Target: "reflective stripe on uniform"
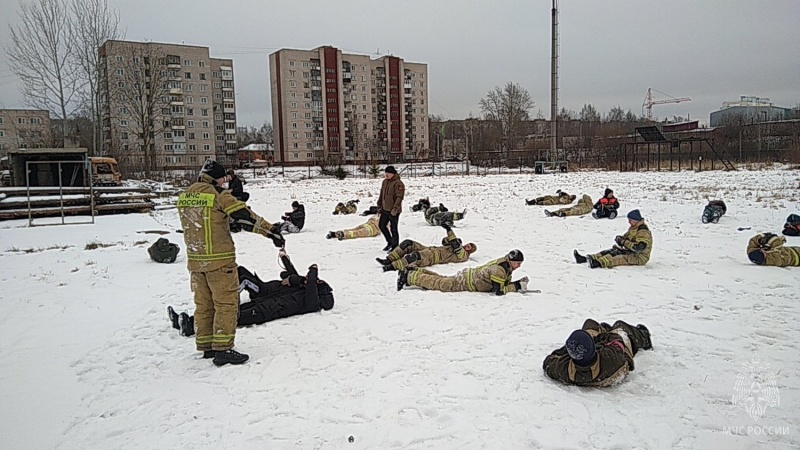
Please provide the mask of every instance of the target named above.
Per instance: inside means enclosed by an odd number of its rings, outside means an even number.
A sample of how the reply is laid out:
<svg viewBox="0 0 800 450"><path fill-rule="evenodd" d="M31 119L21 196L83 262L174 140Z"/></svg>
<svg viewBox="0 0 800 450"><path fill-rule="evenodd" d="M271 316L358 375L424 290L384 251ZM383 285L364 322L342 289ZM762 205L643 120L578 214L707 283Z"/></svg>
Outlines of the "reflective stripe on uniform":
<svg viewBox="0 0 800 450"><path fill-rule="evenodd" d="M242 209L246 207L246 206L245 202L237 201L228 207L224 209L225 214L229 215L234 212Z"/></svg>
<svg viewBox="0 0 800 450"><path fill-rule="evenodd" d="M189 260L196 261L211 261L227 259L235 257L235 252L225 252L227 253L212 254L208 255L198 254L188 254L187 257Z"/></svg>

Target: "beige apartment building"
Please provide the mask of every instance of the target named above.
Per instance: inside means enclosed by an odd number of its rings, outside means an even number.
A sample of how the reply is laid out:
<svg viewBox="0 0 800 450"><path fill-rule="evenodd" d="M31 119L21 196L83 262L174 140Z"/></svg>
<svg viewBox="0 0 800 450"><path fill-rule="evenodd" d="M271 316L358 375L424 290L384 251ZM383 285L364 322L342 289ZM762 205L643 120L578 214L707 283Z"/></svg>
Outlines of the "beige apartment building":
<svg viewBox="0 0 800 450"><path fill-rule="evenodd" d="M107 41L99 50L102 67L100 79L103 99L105 153L117 157L121 165L127 165L134 170L143 167L147 160L144 149L148 148L158 170L196 170L207 158L214 158L225 165L235 163L237 154L235 96L232 59L210 58L208 47L147 42ZM144 136L144 130L149 130L149 136Z"/></svg>
<svg viewBox="0 0 800 450"><path fill-rule="evenodd" d="M49 111L29 109L0 109L0 157L6 156L8 150L19 148L42 148L51 146L51 124Z"/></svg>
<svg viewBox="0 0 800 450"><path fill-rule="evenodd" d="M397 162L424 159L428 157L428 77L426 64L406 62L400 57L388 56L372 59L366 55L347 54L334 47L325 46L310 50L282 49L270 55L270 81L276 163L304 165L321 161L344 162Z"/></svg>

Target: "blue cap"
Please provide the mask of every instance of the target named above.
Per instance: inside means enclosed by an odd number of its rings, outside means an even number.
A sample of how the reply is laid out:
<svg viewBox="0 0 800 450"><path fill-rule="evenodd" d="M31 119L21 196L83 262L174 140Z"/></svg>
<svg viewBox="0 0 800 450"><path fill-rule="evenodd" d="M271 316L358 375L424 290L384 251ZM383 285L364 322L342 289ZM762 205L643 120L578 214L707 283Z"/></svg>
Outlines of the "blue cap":
<svg viewBox="0 0 800 450"><path fill-rule="evenodd" d="M587 366L594 362L596 352L595 351L595 343L591 336L584 330L575 330L569 337L566 342L565 346L570 357L576 365L583 366Z"/></svg>
<svg viewBox="0 0 800 450"><path fill-rule="evenodd" d="M640 210L636 209L631 211L627 214L627 218L631 220L638 221L644 220L639 211Z"/></svg>

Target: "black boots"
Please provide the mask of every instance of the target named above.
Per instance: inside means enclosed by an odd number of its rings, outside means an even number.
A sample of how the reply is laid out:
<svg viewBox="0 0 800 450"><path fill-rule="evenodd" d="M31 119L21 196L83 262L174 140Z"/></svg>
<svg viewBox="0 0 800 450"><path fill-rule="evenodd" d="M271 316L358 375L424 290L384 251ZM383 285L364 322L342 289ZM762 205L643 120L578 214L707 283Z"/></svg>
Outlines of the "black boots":
<svg viewBox="0 0 800 450"><path fill-rule="evenodd" d="M336 234L337 239L341 241L342 240L344 239L344 235L343 231L337 231Z"/></svg>
<svg viewBox="0 0 800 450"><path fill-rule="evenodd" d="M408 285L407 277L408 275L408 271L406 270L401 270L403 271L399 271L397 282L397 289L398 291L402 290L404 286Z"/></svg>
<svg viewBox="0 0 800 450"><path fill-rule="evenodd" d="M216 351L213 360L213 364L217 366L222 366L228 364L238 365L246 362L249 360L249 356L245 354L236 351L232 349L224 351ZM205 354L207 352L204 352L204 358L206 357Z"/></svg>
<svg viewBox="0 0 800 450"><path fill-rule="evenodd" d="M375 259L379 264L383 266L390 265L391 263L388 259L376 257Z"/></svg>
<svg viewBox="0 0 800 450"><path fill-rule="evenodd" d="M167 310L168 312L168 317L171 322L173 328L176 329L180 329L179 326L178 319L178 315L172 307L173 306L168 306Z"/></svg>
<svg viewBox="0 0 800 450"><path fill-rule="evenodd" d="M388 252L392 251L394 247L393 248L392 244L388 244L381 250Z"/></svg>
<svg viewBox="0 0 800 450"><path fill-rule="evenodd" d="M187 337L191 337L195 334L194 325L194 316L189 316L187 313L183 312L179 314L178 320L180 335Z"/></svg>
<svg viewBox="0 0 800 450"><path fill-rule="evenodd" d="M647 350L653 349L652 348L652 343L649 330L646 326L642 324L639 324L635 327L644 335L645 339L645 343L642 345L642 349Z"/></svg>
<svg viewBox="0 0 800 450"><path fill-rule="evenodd" d="M326 236L327 239L331 239L335 237L336 237L336 233L332 231L329 231Z"/></svg>
<svg viewBox="0 0 800 450"><path fill-rule="evenodd" d="M601 267L601 263L600 263L595 259L589 255L587 255L586 258L588 260L590 268L594 269L595 268L599 268Z"/></svg>
<svg viewBox="0 0 800 450"><path fill-rule="evenodd" d="M216 355L216 351L210 350L203 352L203 359L207 359L214 358Z"/></svg>
<svg viewBox="0 0 800 450"><path fill-rule="evenodd" d="M553 213L546 209L545 208L544 213L546 217L550 217L553 216Z"/></svg>
<svg viewBox="0 0 800 450"><path fill-rule="evenodd" d="M579 254L577 250L574 250L573 253L576 263L580 264L584 264L587 263L587 259L586 257Z"/></svg>

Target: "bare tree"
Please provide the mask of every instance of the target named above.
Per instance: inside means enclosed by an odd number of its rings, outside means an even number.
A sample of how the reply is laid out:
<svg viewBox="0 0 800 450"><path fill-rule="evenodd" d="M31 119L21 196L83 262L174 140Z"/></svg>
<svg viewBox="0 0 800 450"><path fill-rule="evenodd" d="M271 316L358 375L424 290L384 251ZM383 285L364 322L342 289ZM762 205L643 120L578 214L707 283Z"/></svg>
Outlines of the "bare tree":
<svg viewBox="0 0 800 450"><path fill-rule="evenodd" d="M516 83L509 82L502 88L498 87L488 92L486 97L480 100L480 107L485 119L493 121L499 124L501 133L503 139L501 144L506 151L516 148L522 129L522 123L530 119L530 110L534 108L535 104L527 90Z"/></svg>
<svg viewBox="0 0 800 450"><path fill-rule="evenodd" d="M108 63L109 77L110 107L118 110L111 116L117 118L117 123L111 125L117 127L120 133L128 133L144 158L145 176L149 177L158 170L159 155L163 154L163 149L158 148L159 136L171 127L172 123L183 124L183 106L171 104L170 89L181 89L181 82L169 82L169 76L167 56L160 46L153 44L144 45L127 43L123 41L114 41L107 44L109 55L114 55L114 60ZM128 120L128 127L122 127L121 120Z"/></svg>
<svg viewBox="0 0 800 450"><path fill-rule="evenodd" d="M100 77L101 63L98 52L99 47L108 40L116 40L124 37L124 32L119 30L119 16L116 11L110 10L106 0L72 0L70 4L70 39L74 44L74 56L76 65L79 69L81 77L86 81L81 92L82 100L91 117L92 125L92 147L95 152L101 147L99 125L102 121L101 108L101 101L103 94L99 81Z"/></svg>
<svg viewBox="0 0 800 450"><path fill-rule="evenodd" d="M74 107L73 100L76 94L81 88L81 74L74 66L76 46L70 36L69 16L67 7L63 0L37 0L31 4L20 4L20 15L21 23L18 27L10 27L11 43L5 50L12 70L22 82L22 92L24 100L29 106L49 110L62 122L62 136L67 136L67 120Z"/></svg>

